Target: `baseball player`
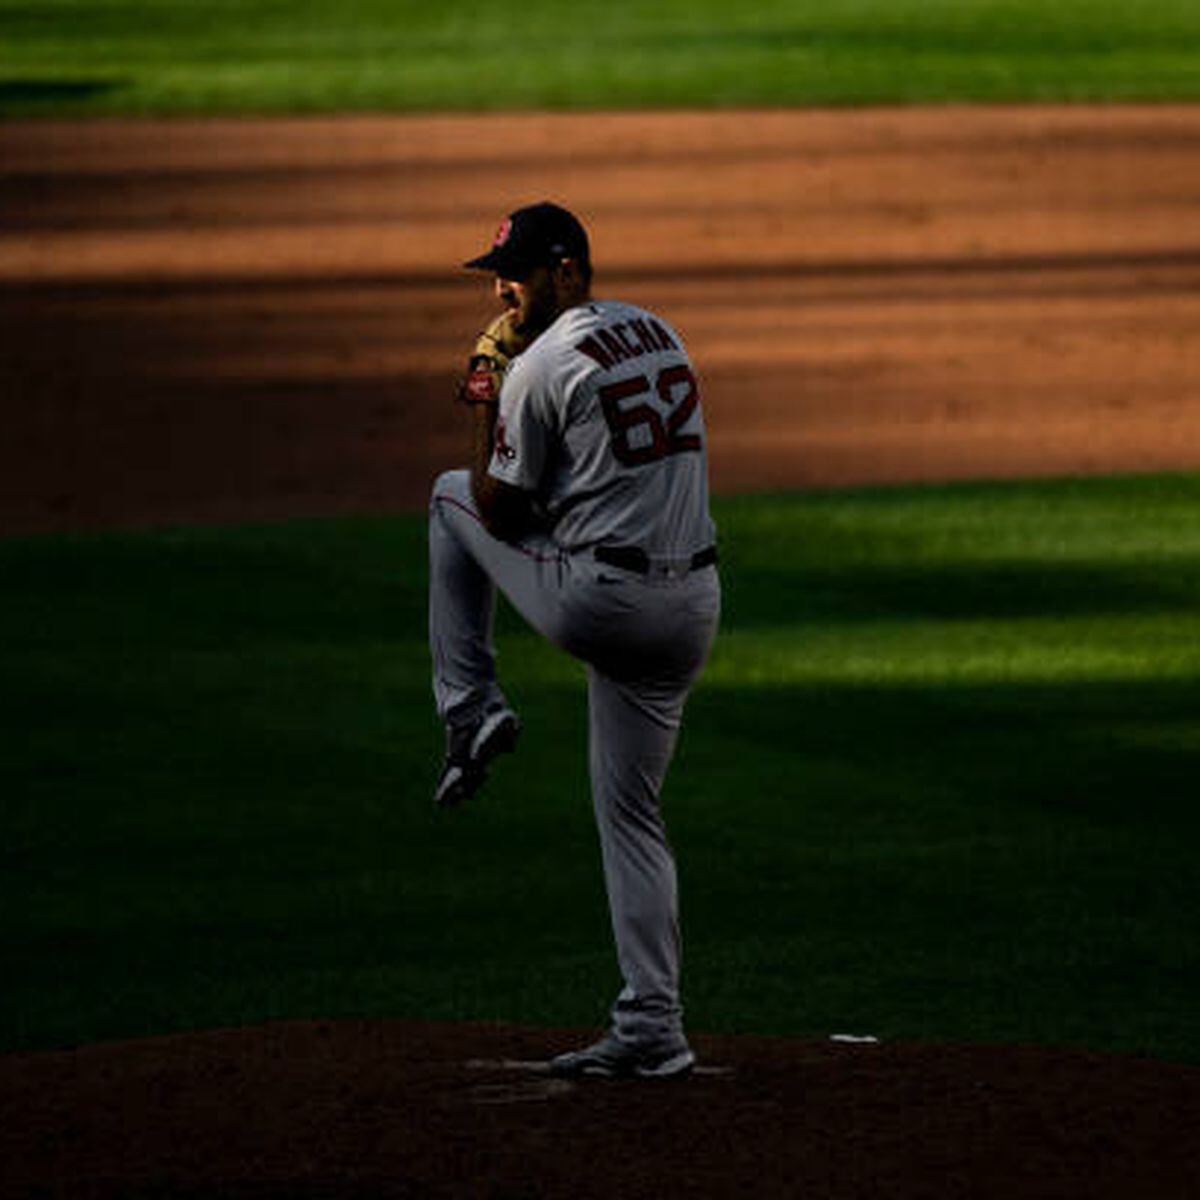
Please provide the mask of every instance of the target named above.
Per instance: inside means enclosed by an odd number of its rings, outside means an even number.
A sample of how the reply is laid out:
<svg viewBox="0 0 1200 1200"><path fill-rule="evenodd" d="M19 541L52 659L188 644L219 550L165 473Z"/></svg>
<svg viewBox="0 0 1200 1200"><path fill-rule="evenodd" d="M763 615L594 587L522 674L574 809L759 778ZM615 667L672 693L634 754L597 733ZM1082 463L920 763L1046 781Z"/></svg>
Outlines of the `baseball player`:
<svg viewBox="0 0 1200 1200"><path fill-rule="evenodd" d="M586 664L589 706L589 772L613 930L623 982L606 1035L595 1044L550 1060L553 1075L671 1078L687 1075L695 1061L682 1022L676 870L659 806L660 789L672 757L687 695L707 658L718 624L720 595L713 527L708 508L706 442L696 375L679 335L663 319L634 305L592 298L588 237L580 222L564 208L545 202L510 213L488 252L464 265L493 272L504 312L478 340L460 396L472 409L472 468L444 473L434 484L430 514L430 636L437 710L447 727L446 756L434 799L451 807L476 794L495 756L512 749L521 728L497 681L491 632L497 585L537 631Z"/></svg>

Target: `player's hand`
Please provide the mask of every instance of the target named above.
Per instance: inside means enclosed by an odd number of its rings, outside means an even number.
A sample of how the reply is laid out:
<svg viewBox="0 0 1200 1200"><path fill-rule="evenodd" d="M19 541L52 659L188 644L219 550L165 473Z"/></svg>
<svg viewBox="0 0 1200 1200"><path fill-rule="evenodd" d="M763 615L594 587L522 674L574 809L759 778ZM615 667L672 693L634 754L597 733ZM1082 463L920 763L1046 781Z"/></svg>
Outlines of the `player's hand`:
<svg viewBox="0 0 1200 1200"><path fill-rule="evenodd" d="M513 327L514 312L507 311L492 321L478 337L468 361L467 375L460 383L457 394L458 400L470 404L494 404L498 402L501 385L509 363L527 347L527 341Z"/></svg>

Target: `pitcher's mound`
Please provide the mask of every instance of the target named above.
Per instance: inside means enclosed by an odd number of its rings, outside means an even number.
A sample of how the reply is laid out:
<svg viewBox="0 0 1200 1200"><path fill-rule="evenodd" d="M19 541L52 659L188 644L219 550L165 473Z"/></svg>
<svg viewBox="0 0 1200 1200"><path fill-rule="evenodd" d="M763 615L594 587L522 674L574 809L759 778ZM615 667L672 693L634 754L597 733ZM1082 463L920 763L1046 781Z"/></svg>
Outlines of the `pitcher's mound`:
<svg viewBox="0 0 1200 1200"><path fill-rule="evenodd" d="M550 1079L533 1066L588 1034L483 1025L299 1022L0 1058L0 1192L5 1196L122 1197L552 1197L789 1197L1071 1198L1196 1197L1200 1191L1200 1068L1123 1057L1022 1047L895 1045L859 1041L694 1037L702 1068L686 1083L568 1082Z"/></svg>

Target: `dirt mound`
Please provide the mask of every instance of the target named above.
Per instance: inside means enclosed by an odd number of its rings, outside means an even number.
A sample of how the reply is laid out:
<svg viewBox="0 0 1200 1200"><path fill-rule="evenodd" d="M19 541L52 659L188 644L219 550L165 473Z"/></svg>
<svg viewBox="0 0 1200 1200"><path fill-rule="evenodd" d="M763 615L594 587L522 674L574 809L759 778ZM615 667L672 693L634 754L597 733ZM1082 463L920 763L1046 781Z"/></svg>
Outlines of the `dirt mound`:
<svg viewBox="0 0 1200 1200"><path fill-rule="evenodd" d="M289 1023L0 1058L0 1189L4 1196L125 1197L133 1196L502 1198L695 1196L953 1198L1180 1198L1200 1195L1200 1069L1123 1057L1019 1047L888 1045L738 1037L695 1037L702 1068L685 1083L551 1081L529 1065L577 1043L580 1034L500 1026L382 1023Z"/></svg>

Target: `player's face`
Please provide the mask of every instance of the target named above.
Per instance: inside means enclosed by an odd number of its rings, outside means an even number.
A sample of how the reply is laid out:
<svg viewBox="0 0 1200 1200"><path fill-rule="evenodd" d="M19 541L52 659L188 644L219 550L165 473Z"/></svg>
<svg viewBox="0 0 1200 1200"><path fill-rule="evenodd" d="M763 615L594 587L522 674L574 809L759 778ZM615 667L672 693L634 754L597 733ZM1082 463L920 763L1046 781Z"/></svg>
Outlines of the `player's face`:
<svg viewBox="0 0 1200 1200"><path fill-rule="evenodd" d="M514 313L514 329L527 337L533 337L548 328L558 314L559 306L553 271L549 266L536 267L524 280L518 281L496 277L496 293L502 304Z"/></svg>

